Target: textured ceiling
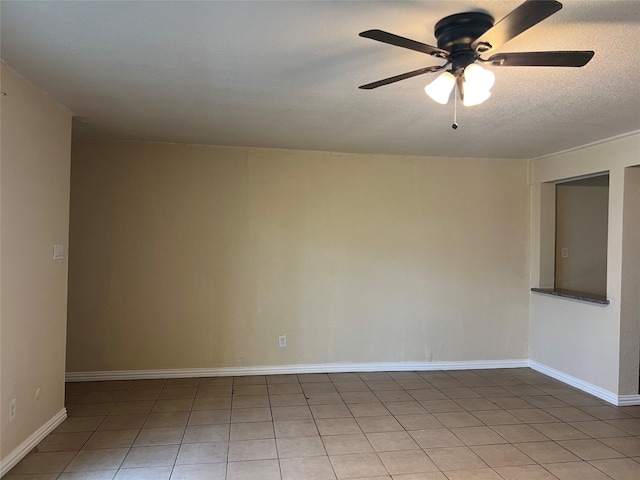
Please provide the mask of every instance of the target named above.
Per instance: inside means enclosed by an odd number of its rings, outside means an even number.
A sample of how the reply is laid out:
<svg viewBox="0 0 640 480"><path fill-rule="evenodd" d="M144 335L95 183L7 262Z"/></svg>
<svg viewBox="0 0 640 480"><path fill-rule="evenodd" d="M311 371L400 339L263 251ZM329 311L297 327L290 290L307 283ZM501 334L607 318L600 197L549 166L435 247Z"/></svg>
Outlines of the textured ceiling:
<svg viewBox="0 0 640 480"><path fill-rule="evenodd" d="M445 15L481 9L499 20L522 2L518 0L387 2L245 2L45 2L1 1L1 58L13 69L75 113L74 135L105 138L352 152L459 157L534 158L640 129L640 100L638 89L640 74L640 1L567 0L562 10L502 47L499 51L595 50L595 58L584 68L493 68L497 78L492 97L480 106L458 109L458 130L452 130L453 102L444 107L431 101L422 90L435 74L421 76L370 91L358 90L361 84L442 62L430 56L361 38L358 32L378 28L434 45L433 25Z"/></svg>

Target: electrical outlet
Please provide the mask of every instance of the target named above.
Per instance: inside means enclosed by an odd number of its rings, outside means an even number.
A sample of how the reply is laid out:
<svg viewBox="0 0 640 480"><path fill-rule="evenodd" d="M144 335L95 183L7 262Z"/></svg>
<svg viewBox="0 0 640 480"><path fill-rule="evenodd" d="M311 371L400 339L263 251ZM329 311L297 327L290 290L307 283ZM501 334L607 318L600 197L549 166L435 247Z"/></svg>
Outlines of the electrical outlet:
<svg viewBox="0 0 640 480"><path fill-rule="evenodd" d="M568 258L569 256L569 251L568 247L563 247L561 250L561 257L564 258Z"/></svg>
<svg viewBox="0 0 640 480"><path fill-rule="evenodd" d="M12 422L14 419L16 415L16 399L12 399L14 400L11 400L9 408L9 422Z"/></svg>
<svg viewBox="0 0 640 480"><path fill-rule="evenodd" d="M279 342L278 344L279 348L284 348L287 346L286 339L286 335L280 335L279 338Z"/></svg>

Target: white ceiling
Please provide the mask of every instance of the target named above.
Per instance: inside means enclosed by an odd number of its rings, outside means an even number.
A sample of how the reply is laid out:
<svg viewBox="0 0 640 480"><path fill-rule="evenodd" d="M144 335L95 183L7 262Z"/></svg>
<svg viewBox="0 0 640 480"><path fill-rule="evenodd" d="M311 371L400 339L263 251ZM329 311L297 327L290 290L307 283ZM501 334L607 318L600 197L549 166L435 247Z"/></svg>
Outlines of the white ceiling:
<svg viewBox="0 0 640 480"><path fill-rule="evenodd" d="M358 37L360 31L377 28L434 45L433 25L445 15L481 9L500 19L519 5L521 0L474 0L399 2L308 1L144 2L42 2L1 0L1 57L9 66L75 113L74 136L221 145L249 146L351 152L460 157L534 158L640 129L640 100L638 89L640 74L640 1L565 0L563 9L504 46L500 51L595 50L595 58L584 68L493 67L497 78L492 97L482 105L458 110L458 130L452 130L453 102L445 107L432 102L422 89L436 74L427 74L367 92L357 86L429 65L443 63L434 57Z"/></svg>

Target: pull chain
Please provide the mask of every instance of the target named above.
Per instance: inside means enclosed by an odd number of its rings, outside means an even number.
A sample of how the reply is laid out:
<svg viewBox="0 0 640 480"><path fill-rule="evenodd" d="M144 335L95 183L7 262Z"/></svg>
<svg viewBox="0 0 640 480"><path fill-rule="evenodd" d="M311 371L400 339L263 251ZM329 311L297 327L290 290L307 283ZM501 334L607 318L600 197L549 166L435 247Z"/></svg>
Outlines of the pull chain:
<svg viewBox="0 0 640 480"><path fill-rule="evenodd" d="M457 100L458 96L456 93L457 88L455 89L454 90L454 120L452 126L452 127L454 130L458 128L457 119Z"/></svg>

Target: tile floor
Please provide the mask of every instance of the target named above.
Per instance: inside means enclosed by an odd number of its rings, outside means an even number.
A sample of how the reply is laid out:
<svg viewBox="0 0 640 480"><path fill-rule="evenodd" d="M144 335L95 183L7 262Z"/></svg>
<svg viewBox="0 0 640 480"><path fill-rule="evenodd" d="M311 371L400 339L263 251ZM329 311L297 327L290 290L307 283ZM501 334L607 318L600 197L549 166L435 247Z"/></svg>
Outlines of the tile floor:
<svg viewBox="0 0 640 480"><path fill-rule="evenodd" d="M4 480L219 480L323 480L336 479L451 480L640 479L640 407L617 408L529 369L502 370L356 373L200 378L74 383L67 384L68 418L6 476Z"/></svg>

